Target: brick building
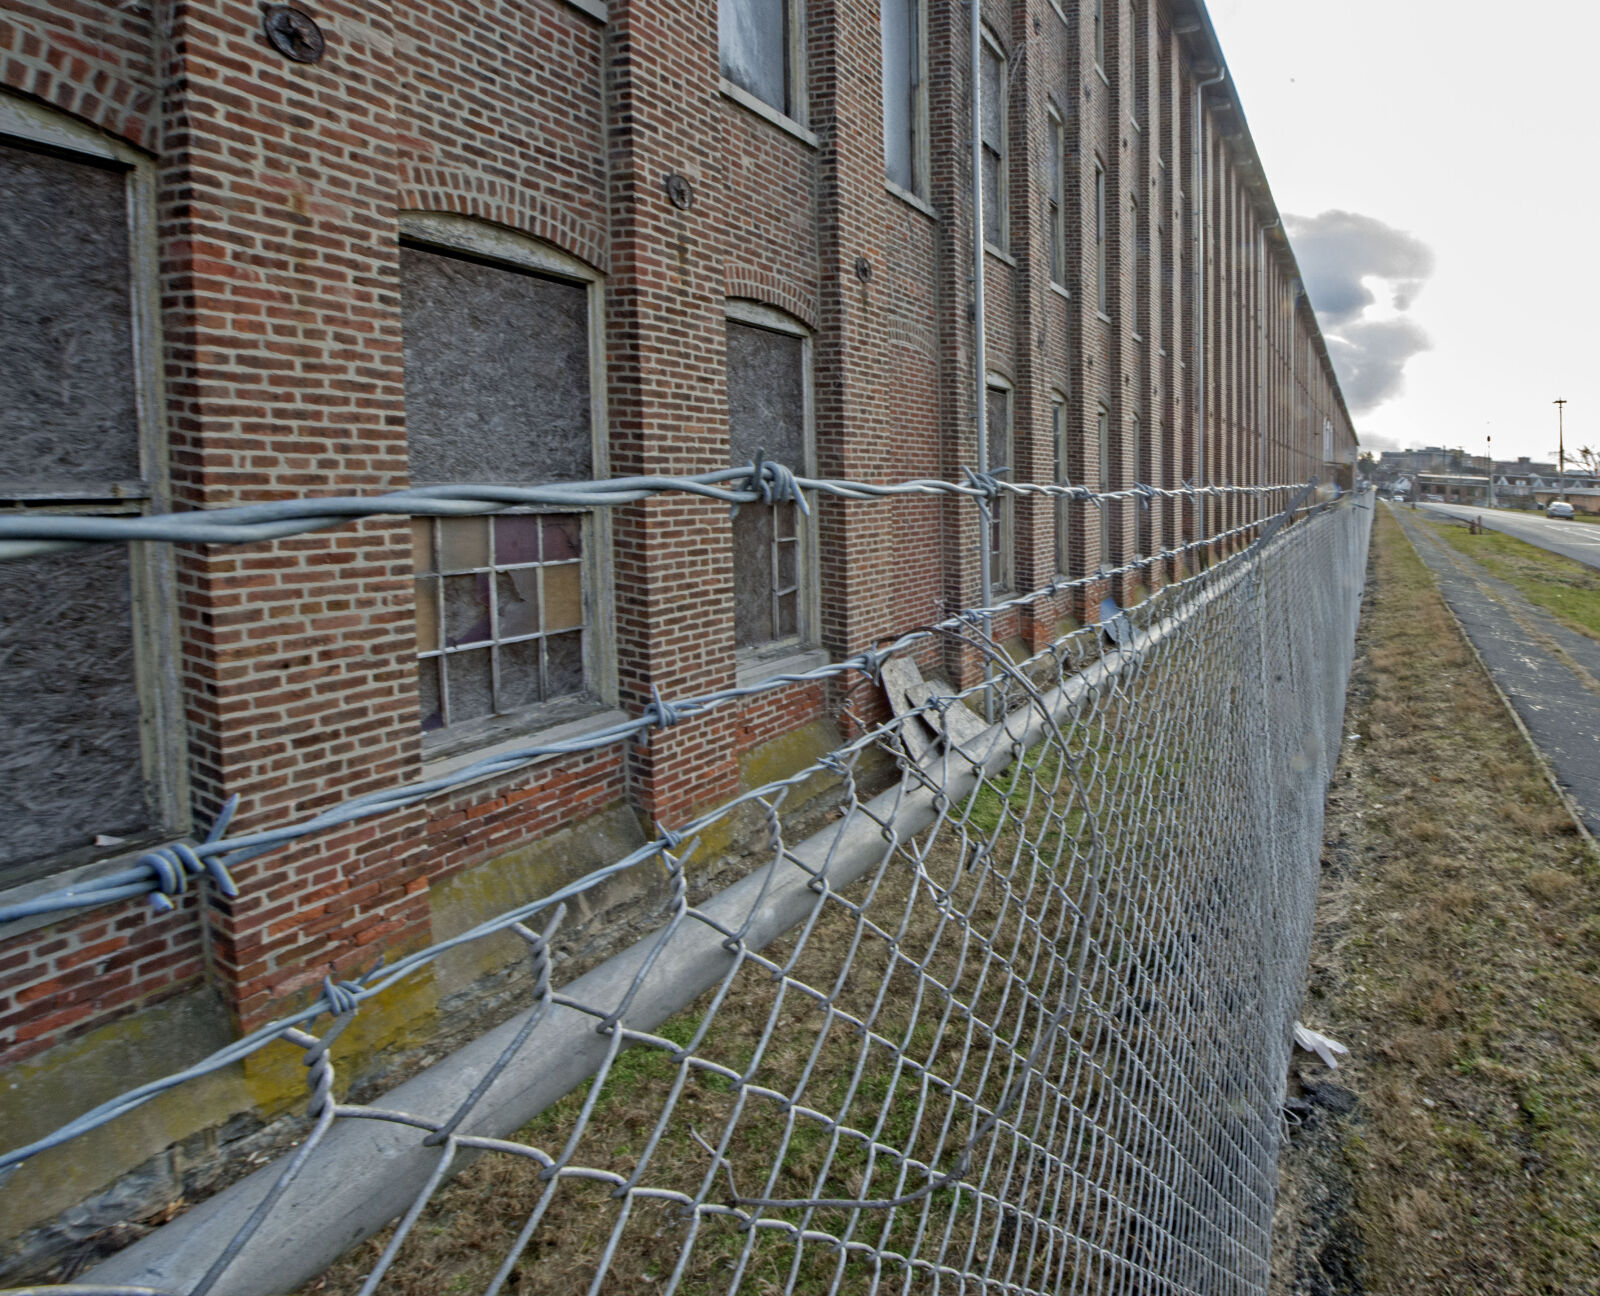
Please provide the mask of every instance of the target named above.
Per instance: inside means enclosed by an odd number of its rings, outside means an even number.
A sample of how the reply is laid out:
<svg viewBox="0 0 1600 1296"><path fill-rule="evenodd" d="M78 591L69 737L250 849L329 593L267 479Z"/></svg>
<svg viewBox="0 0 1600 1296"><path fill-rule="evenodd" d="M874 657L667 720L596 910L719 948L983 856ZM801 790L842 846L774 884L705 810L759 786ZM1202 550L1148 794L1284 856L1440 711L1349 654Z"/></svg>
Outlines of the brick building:
<svg viewBox="0 0 1600 1296"><path fill-rule="evenodd" d="M765 453L820 476L887 482L977 467L976 405L983 386L991 461L1018 480L1126 487L1350 480L1355 436L1207 14L1197 0L984 0L977 66L983 220L983 373L975 372L972 60L966 7L951 0L751 0L323 0L300 0L299 11L210 0L0 2L1 491L8 507L144 513L441 484L708 472ZM252 546L110 546L4 565L0 904L115 870L148 845L202 833L236 793L234 832L264 828L545 735L576 735L647 706L843 656L978 599L983 556L973 507L951 499L745 508L668 494L625 508L440 521L385 518ZM193 888L164 914L137 898L0 927L0 1123L12 1144L311 998L319 985L579 875L701 807L800 767L882 712L873 691L800 684L600 752L542 761L263 856L237 869L238 899ZM1247 524L1289 494L1101 509L1027 498L1005 506L988 555L997 590L1024 592ZM6 1195L0 1234L14 1236L155 1157L182 1179L173 1147L245 1110L270 1111L293 1081L253 1073L219 1079L210 1111L151 1108L90 1163L37 1158ZM433 1011L466 995L484 968L462 965L385 1011L363 1014L360 1046L373 1059L428 1040ZM997 634L1038 646L1083 605L1082 591L1004 617ZM1180 560L1157 557L1121 594L1180 576ZM975 667L955 656L923 665L960 683Z"/></svg>

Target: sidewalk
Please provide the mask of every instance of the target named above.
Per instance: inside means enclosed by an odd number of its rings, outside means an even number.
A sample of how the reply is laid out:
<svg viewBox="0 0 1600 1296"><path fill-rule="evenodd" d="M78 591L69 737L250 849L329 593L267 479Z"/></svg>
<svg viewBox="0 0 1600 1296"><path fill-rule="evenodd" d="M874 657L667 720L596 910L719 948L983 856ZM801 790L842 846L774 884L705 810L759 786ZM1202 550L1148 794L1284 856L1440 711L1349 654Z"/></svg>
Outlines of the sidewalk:
<svg viewBox="0 0 1600 1296"><path fill-rule="evenodd" d="M1437 580L1442 595L1501 690L1506 694L1591 834L1600 835L1600 643L1566 627L1508 585L1439 541L1428 526L1409 510L1393 509L1393 515Z"/></svg>

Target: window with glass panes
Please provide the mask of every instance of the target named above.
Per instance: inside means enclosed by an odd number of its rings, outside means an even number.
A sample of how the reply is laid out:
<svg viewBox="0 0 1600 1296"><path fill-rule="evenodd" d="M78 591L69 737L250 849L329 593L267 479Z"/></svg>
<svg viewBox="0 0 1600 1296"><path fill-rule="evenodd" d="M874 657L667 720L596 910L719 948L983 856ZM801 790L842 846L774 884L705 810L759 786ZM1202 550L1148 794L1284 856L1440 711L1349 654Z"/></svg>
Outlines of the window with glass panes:
<svg viewBox="0 0 1600 1296"><path fill-rule="evenodd" d="M1067 420L1068 408L1066 398L1062 393L1052 393L1051 405L1053 464L1052 483L1063 486L1069 484L1067 466ZM1060 574L1069 574L1069 500L1063 496L1054 499L1055 545L1055 571Z"/></svg>
<svg viewBox="0 0 1600 1296"><path fill-rule="evenodd" d="M726 373L729 408L729 462L733 467L753 463L758 453L803 475L810 472L808 372L809 342L803 332L730 318L727 323ZM794 502L741 505L732 521L736 646L747 651L809 640L808 611L809 580L805 521ZM752 311L770 324L784 324L776 311Z"/></svg>
<svg viewBox="0 0 1600 1296"><path fill-rule="evenodd" d="M882 67L882 101L885 171L888 180L908 192L926 197L924 142L926 114L926 82L923 74L922 11L925 0L880 0Z"/></svg>
<svg viewBox="0 0 1600 1296"><path fill-rule="evenodd" d="M1106 252L1106 176L1104 166L1097 158L1094 173L1094 248L1097 308L1102 313L1107 312L1109 304L1108 271Z"/></svg>
<svg viewBox="0 0 1600 1296"><path fill-rule="evenodd" d="M1007 83L1006 61L1000 49L985 33L980 49L981 104L980 108L982 168L983 232L985 241L1002 250L1006 249L1009 222L1007 212Z"/></svg>
<svg viewBox="0 0 1600 1296"><path fill-rule="evenodd" d="M1051 281L1063 286L1066 281L1066 263L1064 171L1064 127L1061 117L1051 108L1047 114L1047 147L1049 151L1046 172L1048 186L1047 217Z"/></svg>
<svg viewBox="0 0 1600 1296"><path fill-rule="evenodd" d="M997 593L1009 591L1012 580L1012 565L1009 538L1012 531L1013 496L1004 492L989 504L987 547L992 590ZM1011 390L991 381L986 391L987 471L997 474L1011 467L1012 445Z"/></svg>
<svg viewBox="0 0 1600 1296"><path fill-rule="evenodd" d="M595 463L590 364L590 285L472 254L467 249L405 243L401 252L408 443L413 484L531 484L593 478ZM493 719L556 703L579 704L595 699L598 616L594 586L596 520L585 512L512 510L487 517L414 519L413 535L420 715L423 732L468 731Z"/></svg>
<svg viewBox="0 0 1600 1296"><path fill-rule="evenodd" d="M802 76L803 30L800 0L718 0L719 51L721 75L738 88L795 121L803 120Z"/></svg>

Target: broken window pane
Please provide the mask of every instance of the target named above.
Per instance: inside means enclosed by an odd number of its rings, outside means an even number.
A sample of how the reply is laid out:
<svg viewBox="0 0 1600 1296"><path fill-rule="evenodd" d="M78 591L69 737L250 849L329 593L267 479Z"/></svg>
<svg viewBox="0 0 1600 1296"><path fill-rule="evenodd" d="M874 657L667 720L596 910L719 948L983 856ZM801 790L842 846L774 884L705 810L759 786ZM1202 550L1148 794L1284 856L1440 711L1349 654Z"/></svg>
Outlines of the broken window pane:
<svg viewBox="0 0 1600 1296"><path fill-rule="evenodd" d="M133 838L158 826L144 789L127 548L107 546L0 564L0 660L5 663L7 684L0 692L0 883L13 884L60 866L68 852L91 849L97 834Z"/></svg>
<svg viewBox="0 0 1600 1296"><path fill-rule="evenodd" d="M789 114L792 109L789 92L787 9L792 0L719 0L719 43L722 76L782 113Z"/></svg>
<svg viewBox="0 0 1600 1296"><path fill-rule="evenodd" d="M485 483L528 484L561 480L588 480L593 474L587 287L484 262L404 245L401 250L406 416L412 484Z"/></svg>
<svg viewBox="0 0 1600 1296"><path fill-rule="evenodd" d="M589 288L495 263L407 246L402 248L405 380L411 472L415 484L527 483L590 479L594 473L588 330ZM584 562L583 514L524 514L418 520L413 549L418 581L418 645L424 729L444 729L588 691L583 654L591 616ZM556 657L549 646L554 631L562 632Z"/></svg>
<svg viewBox="0 0 1600 1296"><path fill-rule="evenodd" d="M804 340L796 336L732 322L727 327L727 378L729 409L730 463L738 465L751 463L758 451L799 473L806 473ZM796 600L778 600L774 583L779 548L789 542L781 537L795 534L793 521L776 513L793 509L793 505L742 505L733 523L736 642L740 648L757 647L798 633Z"/></svg>
<svg viewBox="0 0 1600 1296"><path fill-rule="evenodd" d="M0 483L31 487L94 486L141 479L132 330L126 179L123 172L0 143L0 347Z"/></svg>

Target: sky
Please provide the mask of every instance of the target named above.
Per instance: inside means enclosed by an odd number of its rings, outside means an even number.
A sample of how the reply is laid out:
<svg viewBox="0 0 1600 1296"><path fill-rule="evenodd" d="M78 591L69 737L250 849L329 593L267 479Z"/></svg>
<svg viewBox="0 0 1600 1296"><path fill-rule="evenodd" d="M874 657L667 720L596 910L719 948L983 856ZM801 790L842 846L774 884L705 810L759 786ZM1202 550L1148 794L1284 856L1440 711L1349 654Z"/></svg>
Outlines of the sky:
<svg viewBox="0 0 1600 1296"><path fill-rule="evenodd" d="M1363 448L1454 445L1481 455L1490 436L1495 458L1555 459L1558 429L1557 397L1565 398L1565 446L1600 446L1600 319L1586 301L1600 286L1600 160L1593 142L1600 114L1594 51L1600 43L1600 6L1561 0L1524 11L1472 0L1210 0L1208 5L1268 178L1336 364Z"/></svg>

